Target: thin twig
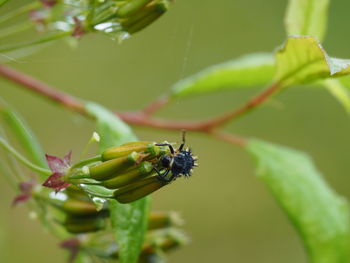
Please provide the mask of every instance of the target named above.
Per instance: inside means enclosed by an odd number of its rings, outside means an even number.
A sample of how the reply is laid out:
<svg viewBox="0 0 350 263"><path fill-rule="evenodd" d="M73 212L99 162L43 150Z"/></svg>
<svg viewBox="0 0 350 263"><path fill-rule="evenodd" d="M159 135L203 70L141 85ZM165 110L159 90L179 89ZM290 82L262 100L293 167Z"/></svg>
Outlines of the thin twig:
<svg viewBox="0 0 350 263"><path fill-rule="evenodd" d="M209 133L211 134L218 139L228 142L232 144L237 145L243 147L246 145L247 141L247 139L222 131L221 131L216 130Z"/></svg>
<svg viewBox="0 0 350 263"><path fill-rule="evenodd" d="M14 82L32 91L64 106L69 109L79 113L83 115L87 115L84 105L84 103L72 96L53 88L47 84L36 79L30 76L12 68L0 64L0 75L5 78Z"/></svg>
<svg viewBox="0 0 350 263"><path fill-rule="evenodd" d="M145 115L150 115L154 113L168 104L170 100L169 97L165 96L164 96L157 99L144 108L142 111Z"/></svg>
<svg viewBox="0 0 350 263"><path fill-rule="evenodd" d="M280 89L280 85L278 83L274 84L273 84L254 97L238 108L221 116L210 119L201 123L201 129L207 130L211 130L221 126L232 120L242 116L252 110L261 105L274 93Z"/></svg>
<svg viewBox="0 0 350 263"><path fill-rule="evenodd" d="M212 135L217 138L231 143L236 145L243 146L245 143L245 139L235 136L235 135L216 130L228 122L241 116L256 108L262 104L281 87L279 84L273 84L263 91L248 101L239 108L232 111L211 119L202 121L176 121L157 118L150 116L150 115L166 105L169 101L169 97L163 97L156 100L141 111L131 112L116 112L117 115L124 121L132 125L143 126L161 129L172 130L179 130L184 129L190 131L200 132ZM55 89L47 84L36 79L19 71L3 65L0 65L0 76L12 81L24 87L56 102L69 109L88 117L91 117L86 110L84 102L70 95Z"/></svg>

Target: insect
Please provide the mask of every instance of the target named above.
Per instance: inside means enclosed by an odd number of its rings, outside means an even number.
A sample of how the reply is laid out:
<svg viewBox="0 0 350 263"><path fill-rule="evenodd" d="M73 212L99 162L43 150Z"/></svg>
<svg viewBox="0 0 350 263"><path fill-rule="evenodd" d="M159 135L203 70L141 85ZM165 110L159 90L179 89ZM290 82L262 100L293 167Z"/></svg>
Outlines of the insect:
<svg viewBox="0 0 350 263"><path fill-rule="evenodd" d="M183 131L182 136L182 143L176 151L171 144L167 143L155 144L158 146L167 146L170 150L170 154L166 154L161 157L159 161L159 165L161 166L161 170L164 169L163 172L156 168L154 168L158 175L159 180L165 183L169 183L177 178L182 176L189 177L192 175L193 168L199 165L195 162L198 160L197 157L192 155L191 149L187 148L184 151L185 141L185 131ZM166 176L170 173L170 178Z"/></svg>

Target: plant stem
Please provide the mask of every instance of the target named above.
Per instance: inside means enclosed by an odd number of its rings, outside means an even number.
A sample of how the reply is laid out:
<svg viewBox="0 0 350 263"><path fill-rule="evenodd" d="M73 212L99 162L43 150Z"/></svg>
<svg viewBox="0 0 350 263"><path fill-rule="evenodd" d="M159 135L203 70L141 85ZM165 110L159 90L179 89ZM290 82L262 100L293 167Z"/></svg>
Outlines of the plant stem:
<svg viewBox="0 0 350 263"><path fill-rule="evenodd" d="M4 138L0 137L0 146L1 146L8 152L13 156L20 162L32 170L39 173L45 175L49 175L53 173L49 170L38 166L32 163L25 158L20 154L10 145L7 142Z"/></svg>
<svg viewBox="0 0 350 263"><path fill-rule="evenodd" d="M18 186L18 183L16 179L11 175L12 173L9 168L4 165L4 164L0 162L0 173L5 176L5 177L15 190Z"/></svg>
<svg viewBox="0 0 350 263"><path fill-rule="evenodd" d="M89 164L95 162L101 161L101 155L97 155L97 156L92 157L81 161L77 163L73 166L70 168L78 168L83 166L87 164Z"/></svg>
<svg viewBox="0 0 350 263"><path fill-rule="evenodd" d="M280 83L274 83L260 93L253 97L240 107L222 115L208 120L200 121L177 121L162 119L149 116L168 103L169 100L166 96L156 100L144 109L136 112L117 112L116 114L124 121L130 124L168 130L179 130L184 129L190 131L194 131L208 134L220 139L236 145L242 146L246 140L237 136L222 132L218 132L217 129L232 120L242 116L248 113L264 103L264 102L281 88ZM24 87L54 101L59 103L63 106L90 118L92 117L85 109L85 103L70 95L57 90L46 84L30 76L9 67L2 65L0 68L0 76L8 79Z"/></svg>
<svg viewBox="0 0 350 263"><path fill-rule="evenodd" d="M8 52L11 51L23 48L25 48L41 44L45 43L62 38L68 36L72 34L72 32L59 32L59 33L48 36L47 37L32 41L28 42L21 43L13 45L11 45L0 47L0 53Z"/></svg>
<svg viewBox="0 0 350 263"><path fill-rule="evenodd" d="M205 129L212 129L223 125L232 120L242 116L248 113L262 104L274 93L280 89L281 87L278 82L270 86L254 97L249 100L242 106L237 109L234 110L223 115L206 121L206 122L202 123L202 128Z"/></svg>
<svg viewBox="0 0 350 263"><path fill-rule="evenodd" d="M83 103L72 96L52 88L52 87L47 84L40 81L30 76L6 66L0 64L0 75L7 79L12 81L22 86L43 96L52 100L53 101L61 104L67 108L79 113L83 115L89 115L86 111Z"/></svg>
<svg viewBox="0 0 350 263"><path fill-rule="evenodd" d="M154 113L169 103L170 100L169 97L165 96L162 96L151 103L142 110L142 112L146 115L150 115Z"/></svg>
<svg viewBox="0 0 350 263"><path fill-rule="evenodd" d="M216 130L211 132L211 134L215 137L219 139L236 145L243 147L246 145L247 141L246 139L232 134L221 131L219 131Z"/></svg>
<svg viewBox="0 0 350 263"><path fill-rule="evenodd" d="M1 30L0 31L0 39L1 39L5 38L14 34L20 33L29 29L33 27L33 24L26 22L23 23L14 25L15 26L8 27Z"/></svg>
<svg viewBox="0 0 350 263"><path fill-rule="evenodd" d="M21 7L2 16L0 16L0 23L6 22L7 21L11 19L26 13L33 9L37 8L41 6L41 3L38 1L34 1L36 2L31 2L28 4ZM2 2L1 1L0 6L7 2L6 0Z"/></svg>
<svg viewBox="0 0 350 263"><path fill-rule="evenodd" d="M7 3L9 0L0 0L0 7Z"/></svg>

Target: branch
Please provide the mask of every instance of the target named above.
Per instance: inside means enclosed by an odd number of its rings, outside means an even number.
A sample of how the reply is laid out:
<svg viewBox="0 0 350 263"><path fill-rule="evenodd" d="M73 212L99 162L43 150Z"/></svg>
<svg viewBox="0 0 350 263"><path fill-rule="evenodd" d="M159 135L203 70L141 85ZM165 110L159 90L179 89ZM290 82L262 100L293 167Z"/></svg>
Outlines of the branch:
<svg viewBox="0 0 350 263"><path fill-rule="evenodd" d="M169 103L170 99L168 98L170 97L164 96L157 99L144 108L142 111L145 115L150 115L154 113Z"/></svg>
<svg viewBox="0 0 350 263"><path fill-rule="evenodd" d="M202 122L201 127L202 125L201 129L212 130L223 125L232 120L240 117L261 105L270 97L277 91L282 87L277 83L275 83L270 86L254 97L247 101L244 105L239 108L225 114L221 116L213 118L204 122Z"/></svg>
<svg viewBox="0 0 350 263"><path fill-rule="evenodd" d="M169 101L169 97L161 97L140 111L132 112L115 112L123 121L133 125L150 127L159 129L174 130L180 130L182 129L209 134L221 140L229 142L236 145L243 146L247 140L243 138L217 130L220 127L228 122L245 114L256 108L262 104L281 87L278 83L272 85L248 101L241 107L232 111L211 119L203 121L175 121L151 117L150 115L166 105ZM37 93L71 110L79 113L87 117L91 117L85 109L84 102L70 95L55 89L47 84L21 72L3 65L0 65L0 76L1 76L18 84L25 88Z"/></svg>
<svg viewBox="0 0 350 263"><path fill-rule="evenodd" d="M72 96L53 88L47 84L19 71L3 65L0 65L0 75L5 78L30 90L40 95L50 99L53 101L58 103L69 109L79 113L83 115L88 115L84 107L84 103Z"/></svg>

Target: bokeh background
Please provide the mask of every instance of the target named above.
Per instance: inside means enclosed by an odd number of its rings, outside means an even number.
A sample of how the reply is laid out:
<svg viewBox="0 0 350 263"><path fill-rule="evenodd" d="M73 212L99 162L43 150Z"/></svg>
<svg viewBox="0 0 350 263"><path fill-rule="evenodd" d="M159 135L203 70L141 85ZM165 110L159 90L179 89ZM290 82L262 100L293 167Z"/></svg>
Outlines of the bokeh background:
<svg viewBox="0 0 350 263"><path fill-rule="evenodd" d="M251 52L272 51L284 41L283 18L287 1L273 0L215 0L178 0L167 14L150 27L121 44L102 35L95 34L84 37L75 50L63 42L54 44L29 57L10 63L14 67L32 75L62 90L88 100L93 100L112 109L125 110L140 109L153 99L166 91L175 82L213 64L223 62ZM236 147L201 134L188 133L188 142L200 159L200 166L190 180L180 180L153 194L153 209L180 211L186 222L184 228L191 238L191 244L169 255L169 262L220 262L269 263L273 262L296 263L306 263L306 257L298 236L263 184L254 177L253 163L245 152ZM338 103L322 87L292 87L276 97L265 106L232 124L228 125L226 129L241 135L259 138L293 147L308 152L331 186L339 193L350 198L349 176L350 122L349 117ZM92 123L0 78L0 95L23 115L40 139L47 153L61 156L71 149L77 158L95 128ZM44 231L38 223L29 219L28 210L22 205L13 210L10 205L15 193L0 176L0 262L16 263L45 262L58 263L65 262L67 254L57 247L57 241ZM262 87L175 101L157 115L164 117L176 119L199 119L217 115L239 105ZM328 32L324 45L329 54L350 59L350 37L348 33L350 1L333 1L331 5ZM180 133L135 127L139 139L159 141L179 141Z"/></svg>

